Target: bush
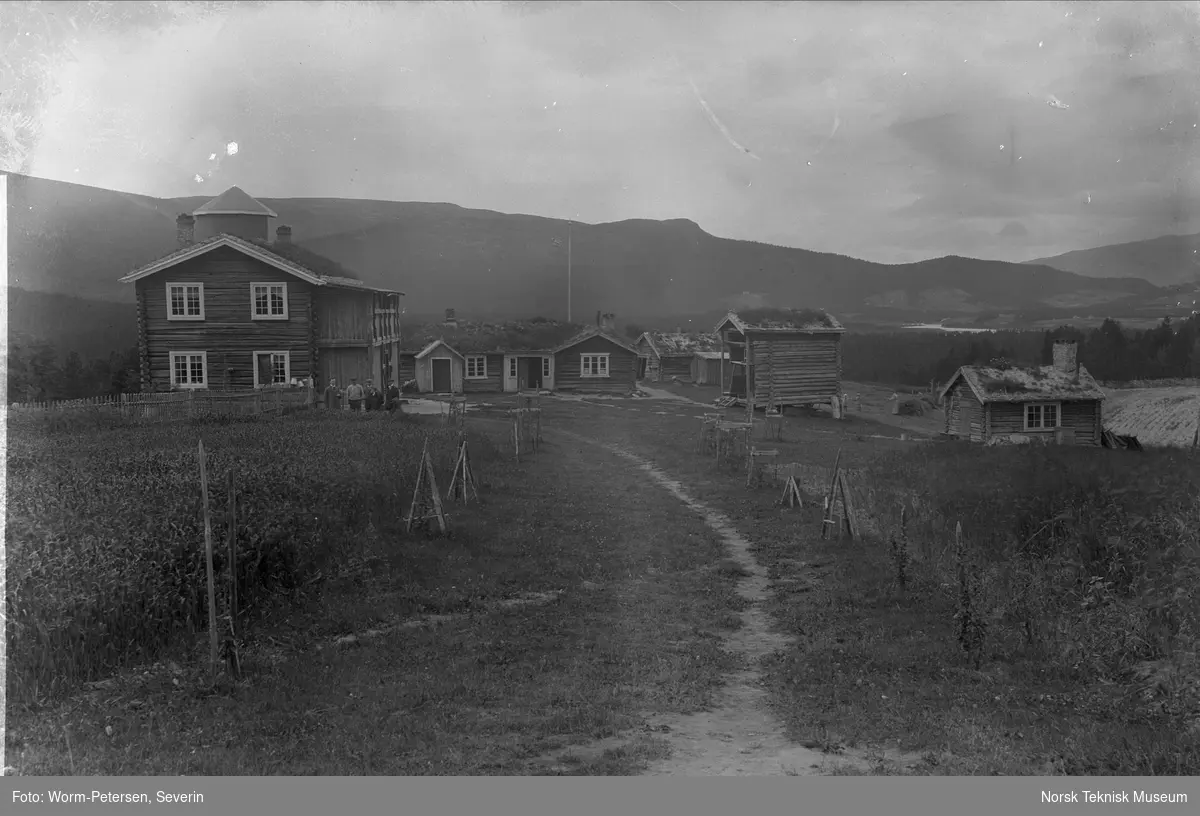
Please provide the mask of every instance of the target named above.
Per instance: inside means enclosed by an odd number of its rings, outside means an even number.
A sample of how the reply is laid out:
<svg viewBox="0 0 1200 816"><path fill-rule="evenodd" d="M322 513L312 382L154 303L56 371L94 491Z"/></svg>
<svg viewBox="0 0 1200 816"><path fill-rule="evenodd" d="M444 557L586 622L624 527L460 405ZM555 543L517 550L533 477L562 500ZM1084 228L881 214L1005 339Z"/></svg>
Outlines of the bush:
<svg viewBox="0 0 1200 816"><path fill-rule="evenodd" d="M319 412L269 421L161 425L86 433L10 433L8 455L8 581L9 695L28 704L132 661L145 660L207 629L207 582L196 439L205 440L216 572L227 574L227 475L232 467L236 478L239 608L249 617L281 598L299 600L315 593L372 537L405 535L399 523L409 504L421 448L428 431L435 470L447 475L455 462L457 430L382 414L354 416ZM471 437L473 462L485 465L499 455L487 439Z"/></svg>

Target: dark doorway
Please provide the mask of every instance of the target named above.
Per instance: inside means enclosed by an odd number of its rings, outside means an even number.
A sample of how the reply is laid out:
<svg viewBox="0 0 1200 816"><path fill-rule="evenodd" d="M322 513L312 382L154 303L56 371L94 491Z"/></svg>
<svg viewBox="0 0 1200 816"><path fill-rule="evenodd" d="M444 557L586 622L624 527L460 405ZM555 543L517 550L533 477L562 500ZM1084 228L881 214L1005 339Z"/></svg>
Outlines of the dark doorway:
<svg viewBox="0 0 1200 816"><path fill-rule="evenodd" d="M638 368L637 379L641 380L645 378L648 362L648 358L643 356L639 356L638 361Z"/></svg>
<svg viewBox="0 0 1200 816"><path fill-rule="evenodd" d="M527 357L521 359L521 365L523 375L522 380L522 387L535 390L541 390L543 383L543 368L544 362L541 357Z"/></svg>
<svg viewBox="0 0 1200 816"><path fill-rule="evenodd" d="M256 361L258 380L258 385L261 387L272 385L274 380L274 372L272 362L272 355L268 353L257 355Z"/></svg>
<svg viewBox="0 0 1200 816"><path fill-rule="evenodd" d="M432 361L432 389L434 393L451 393L451 360L444 358L434 358Z"/></svg>

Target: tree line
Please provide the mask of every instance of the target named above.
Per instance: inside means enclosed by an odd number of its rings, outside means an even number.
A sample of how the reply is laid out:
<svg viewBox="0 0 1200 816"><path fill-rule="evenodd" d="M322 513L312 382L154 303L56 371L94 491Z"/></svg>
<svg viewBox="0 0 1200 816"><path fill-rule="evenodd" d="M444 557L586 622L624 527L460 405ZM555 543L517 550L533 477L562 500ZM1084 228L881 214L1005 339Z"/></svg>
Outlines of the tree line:
<svg viewBox="0 0 1200 816"><path fill-rule="evenodd" d="M113 351L106 357L86 360L77 352L71 351L64 355L49 341L17 337L10 342L7 361L7 399L9 403L39 401L76 399L136 392L140 386L140 370L136 347L119 352Z"/></svg>
<svg viewBox="0 0 1200 816"><path fill-rule="evenodd" d="M960 333L914 330L881 333L848 333L844 338L843 357L844 377L849 380L919 387L946 382L961 365L985 365L999 359L1026 366L1051 364L1053 342L1060 339L1078 342L1078 362L1099 380L1121 382L1133 380L1200 377L1200 318L1193 316L1179 323L1166 318L1153 329L1131 330L1110 319L1090 331L1067 325L1048 331L1000 331L993 333Z"/></svg>

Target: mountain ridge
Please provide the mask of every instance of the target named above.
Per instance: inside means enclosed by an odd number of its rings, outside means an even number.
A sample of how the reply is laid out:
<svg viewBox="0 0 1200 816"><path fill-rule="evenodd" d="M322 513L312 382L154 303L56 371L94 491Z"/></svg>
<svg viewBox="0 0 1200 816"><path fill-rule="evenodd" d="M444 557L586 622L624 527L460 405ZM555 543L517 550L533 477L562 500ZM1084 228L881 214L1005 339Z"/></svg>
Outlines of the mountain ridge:
<svg viewBox="0 0 1200 816"><path fill-rule="evenodd" d="M1200 233L1194 234L1174 234L1138 241L1081 249L1046 258L1034 259L1023 263L1046 265L1064 271L1100 278L1111 278L1127 274L1129 269L1137 269L1140 277L1160 287L1186 285L1200 283Z"/></svg>
<svg viewBox="0 0 1200 816"><path fill-rule="evenodd" d="M571 240L571 313L587 315L598 309L639 320L763 304L821 308L849 318L881 312L914 319L1072 308L1116 308L1163 295L1161 289L1138 277L1089 277L1045 264L993 261L951 256L904 264L880 264L844 255L711 235L692 219L630 219L594 224L542 216L466 208L456 204L313 197L285 199L259 199L280 214L274 223L291 225L294 242L356 271L367 282L402 289L408 311L437 313L446 308L494 317L567 316L567 244ZM71 295L93 300L132 303L132 288L116 281L130 270L170 252L175 246L174 215L197 208L209 195L162 199L9 173L10 220L9 284L31 291Z"/></svg>

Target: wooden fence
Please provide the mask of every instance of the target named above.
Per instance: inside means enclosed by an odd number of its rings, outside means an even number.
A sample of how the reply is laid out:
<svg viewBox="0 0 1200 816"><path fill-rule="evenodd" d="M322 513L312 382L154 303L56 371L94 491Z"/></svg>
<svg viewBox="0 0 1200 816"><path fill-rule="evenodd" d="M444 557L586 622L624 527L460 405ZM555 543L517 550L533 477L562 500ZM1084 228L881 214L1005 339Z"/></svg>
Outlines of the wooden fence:
<svg viewBox="0 0 1200 816"><path fill-rule="evenodd" d="M316 407L316 396L311 388L269 388L246 391L220 391L193 389L168 392L138 393L70 400L22 403L14 403L9 406L9 419L21 416L36 417L75 414L99 414L137 421L165 421L216 416L234 416L281 415L286 412Z"/></svg>

